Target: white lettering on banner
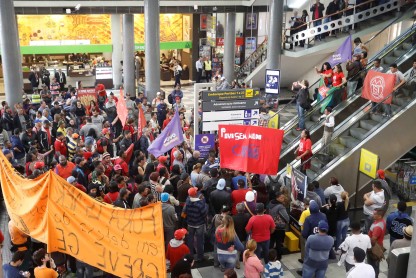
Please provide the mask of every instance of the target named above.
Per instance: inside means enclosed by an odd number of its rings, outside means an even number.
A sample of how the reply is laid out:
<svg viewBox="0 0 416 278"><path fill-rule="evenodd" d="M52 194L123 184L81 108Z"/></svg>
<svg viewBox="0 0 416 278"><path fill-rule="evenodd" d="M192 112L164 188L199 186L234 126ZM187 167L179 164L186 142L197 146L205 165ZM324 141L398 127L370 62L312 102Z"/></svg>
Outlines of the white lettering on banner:
<svg viewBox="0 0 416 278"><path fill-rule="evenodd" d="M170 135L166 138L165 139L163 142L164 145L170 144L172 142L177 139L176 136L177 138L176 134L172 134Z"/></svg>
<svg viewBox="0 0 416 278"><path fill-rule="evenodd" d="M332 57L333 61L341 60L342 56L341 54L334 54Z"/></svg>
<svg viewBox="0 0 416 278"><path fill-rule="evenodd" d="M241 133L235 132L237 133L227 133L225 128L221 128L221 132L220 133L222 138L227 139L242 140L249 139L258 140L262 140L262 135L260 134L253 133L247 134Z"/></svg>
<svg viewBox="0 0 416 278"><path fill-rule="evenodd" d="M385 81L383 77L379 76L374 76L370 81L370 92L373 97L377 100L382 100L384 97L384 93Z"/></svg>

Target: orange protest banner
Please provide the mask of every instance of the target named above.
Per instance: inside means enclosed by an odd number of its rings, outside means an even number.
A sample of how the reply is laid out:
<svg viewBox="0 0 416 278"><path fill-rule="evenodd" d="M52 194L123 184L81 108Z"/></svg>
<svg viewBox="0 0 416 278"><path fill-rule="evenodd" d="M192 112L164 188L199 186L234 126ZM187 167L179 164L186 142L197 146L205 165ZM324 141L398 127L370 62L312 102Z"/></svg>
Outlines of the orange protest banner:
<svg viewBox="0 0 416 278"><path fill-rule="evenodd" d="M51 171L34 180L28 180L18 175L0 151L0 167L2 188L8 213L19 229L34 238L48 245L48 252L56 251L68 254L88 264L96 267L106 272L122 277L164 277L166 272L163 233L162 210L160 202L141 209L127 210L99 202L69 184L63 179Z"/></svg>
<svg viewBox="0 0 416 278"><path fill-rule="evenodd" d="M117 103L117 111L118 117L121 122L123 127L124 127L127 120L128 112L126 105L126 100L125 102L123 90L124 89L120 88L120 94L119 99Z"/></svg>

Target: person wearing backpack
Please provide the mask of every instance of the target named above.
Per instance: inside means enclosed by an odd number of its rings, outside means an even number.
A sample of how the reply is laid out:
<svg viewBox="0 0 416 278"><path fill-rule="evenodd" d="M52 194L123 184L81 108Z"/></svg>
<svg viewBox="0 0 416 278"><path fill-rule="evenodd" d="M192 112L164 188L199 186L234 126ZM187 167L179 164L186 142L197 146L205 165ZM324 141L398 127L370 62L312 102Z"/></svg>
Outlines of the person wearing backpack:
<svg viewBox="0 0 416 278"><path fill-rule="evenodd" d="M285 238L285 234L289 221L289 216L286 209L284 205L285 200L285 196L282 192L277 192L275 198L271 200L268 206L269 213L273 219L276 226L275 231L271 234L270 241L270 248L275 248L278 254L282 254L282 250L283 244Z"/></svg>
<svg viewBox="0 0 416 278"><path fill-rule="evenodd" d="M110 155L110 157L113 153L113 145L111 141L110 135L110 131L108 128L104 128L101 133L102 133L102 137L97 141L96 146L97 144L96 150L99 154L103 154L104 152L108 152Z"/></svg>
<svg viewBox="0 0 416 278"><path fill-rule="evenodd" d="M279 181L279 176L277 175L272 175L274 176L268 175L265 178L264 183L269 193L269 200L271 200L275 199L277 191L278 192L280 192L280 189L281 185Z"/></svg>

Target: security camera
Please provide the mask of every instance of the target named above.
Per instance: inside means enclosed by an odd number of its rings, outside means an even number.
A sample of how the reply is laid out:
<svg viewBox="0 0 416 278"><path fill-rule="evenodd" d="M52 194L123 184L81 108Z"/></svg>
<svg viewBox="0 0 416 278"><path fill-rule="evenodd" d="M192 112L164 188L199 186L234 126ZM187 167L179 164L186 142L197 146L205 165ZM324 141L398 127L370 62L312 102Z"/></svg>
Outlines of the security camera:
<svg viewBox="0 0 416 278"><path fill-rule="evenodd" d="M198 9L198 5L194 5L194 10L197 11Z"/></svg>
<svg viewBox="0 0 416 278"><path fill-rule="evenodd" d="M65 13L67 14L71 14L71 12L72 12L70 8L66 8L68 9L65 9Z"/></svg>
<svg viewBox="0 0 416 278"><path fill-rule="evenodd" d="M78 4L75 6L75 10L78 11L80 10L81 6L81 4Z"/></svg>
<svg viewBox="0 0 416 278"><path fill-rule="evenodd" d="M215 12L217 11L217 7L215 5L213 8L214 13Z"/></svg>

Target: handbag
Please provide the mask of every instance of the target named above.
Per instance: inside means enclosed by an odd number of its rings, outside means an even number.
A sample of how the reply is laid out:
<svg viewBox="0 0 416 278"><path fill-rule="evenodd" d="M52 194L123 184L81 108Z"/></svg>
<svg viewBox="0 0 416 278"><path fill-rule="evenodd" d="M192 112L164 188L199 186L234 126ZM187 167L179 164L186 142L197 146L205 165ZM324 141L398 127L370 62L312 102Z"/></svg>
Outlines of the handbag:
<svg viewBox="0 0 416 278"><path fill-rule="evenodd" d="M385 258L384 255L384 253L386 249L382 246L377 243L375 243L370 250L368 255L370 256L372 260L376 261L380 261Z"/></svg>

